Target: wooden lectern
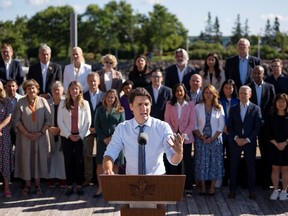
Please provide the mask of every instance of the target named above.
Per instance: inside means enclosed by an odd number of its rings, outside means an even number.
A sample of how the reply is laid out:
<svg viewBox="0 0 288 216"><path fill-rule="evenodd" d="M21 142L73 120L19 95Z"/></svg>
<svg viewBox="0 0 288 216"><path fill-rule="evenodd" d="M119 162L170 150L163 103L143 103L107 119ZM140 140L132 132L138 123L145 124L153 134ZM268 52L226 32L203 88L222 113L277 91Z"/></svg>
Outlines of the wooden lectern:
<svg viewBox="0 0 288 216"><path fill-rule="evenodd" d="M159 206L165 206L162 204L174 204L182 199L184 187L185 179L185 175L100 175L102 186L102 191L104 200L112 204L129 204L125 205L121 208L121 216L140 216L144 215L155 216L165 216L165 208L159 208Z"/></svg>

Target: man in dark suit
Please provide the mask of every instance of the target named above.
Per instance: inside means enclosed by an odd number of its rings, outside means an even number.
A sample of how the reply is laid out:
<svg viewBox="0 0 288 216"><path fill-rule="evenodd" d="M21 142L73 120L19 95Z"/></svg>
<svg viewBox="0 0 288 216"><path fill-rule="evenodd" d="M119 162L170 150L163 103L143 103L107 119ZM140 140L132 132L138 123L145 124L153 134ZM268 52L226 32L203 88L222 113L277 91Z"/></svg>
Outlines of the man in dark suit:
<svg viewBox="0 0 288 216"><path fill-rule="evenodd" d="M238 91L242 85L246 85L250 83L251 83L252 71L252 70L256 65L260 65L261 64L261 60L259 58L249 55L250 43L246 38L242 38L237 42L238 55L233 56L227 59L225 65L225 74L226 80L229 79L233 79L236 85Z"/></svg>
<svg viewBox="0 0 288 216"><path fill-rule="evenodd" d="M227 198L234 199L236 195L237 181L237 173L242 151L244 152L244 157L246 165L248 176L248 181L249 199L256 199L255 188L256 174L255 169L256 149L257 141L257 136L261 128L262 124L261 110L258 106L249 101L251 97L251 88L245 85L240 87L239 94L240 103L230 108L229 116L227 126L229 134L231 139L230 144L230 156L231 160L230 169L230 192Z"/></svg>
<svg viewBox="0 0 288 216"><path fill-rule="evenodd" d="M172 97L172 91L169 87L162 85L163 77L162 73L160 69L154 69L153 71L152 69L150 80L151 78L151 85L147 86L146 89L152 97L152 102L151 111L150 115L163 121L164 121L164 117L166 102L170 100Z"/></svg>
<svg viewBox="0 0 288 216"><path fill-rule="evenodd" d="M273 105L273 101L275 97L275 90L273 85L263 81L264 77L264 68L259 65L254 67L252 74L254 82L250 83L249 86L252 90L252 95L250 99L251 102L259 106L261 110L262 118L264 123L258 135L258 141L261 154L261 174L262 172L261 181L263 189L268 189L271 184L271 166L269 162L269 145L270 145L268 133L268 127L267 122L269 113Z"/></svg>
<svg viewBox="0 0 288 216"><path fill-rule="evenodd" d="M62 82L62 70L60 65L52 62L50 62L51 56L51 51L50 47L45 44L41 44L38 55L40 62L30 66L29 69L27 76L27 79L33 79L37 81L40 87L39 94L43 97L47 99L50 98L52 86L55 81L58 80Z"/></svg>
<svg viewBox="0 0 288 216"><path fill-rule="evenodd" d="M6 83L6 81L12 79L12 80L16 80L18 86L21 87L22 84L24 80L24 75L22 71L22 67L19 61L15 60L12 59L13 55L13 49L11 45L9 44L3 44L1 47L1 53L2 59L0 59L0 80L3 84L4 86Z"/></svg>
<svg viewBox="0 0 288 216"><path fill-rule="evenodd" d="M164 85L172 89L177 83L184 83L186 89L189 89L189 81L191 76L196 73L196 69L188 65L189 58L188 54L185 49L179 48L174 52L174 56L176 64L172 65L165 69L165 80Z"/></svg>
<svg viewBox="0 0 288 216"><path fill-rule="evenodd" d="M82 184L82 186L87 186L90 184L93 177L93 159L92 161L93 151L94 145L96 145L95 130L94 125L94 121L96 110L102 103L105 93L99 90L100 80L99 74L95 72L90 72L87 77L87 82L89 87L89 91L85 92L83 96L85 100L87 100L89 103L91 114L92 120L90 128L90 133L85 139L85 144L84 165L84 172L85 180Z"/></svg>

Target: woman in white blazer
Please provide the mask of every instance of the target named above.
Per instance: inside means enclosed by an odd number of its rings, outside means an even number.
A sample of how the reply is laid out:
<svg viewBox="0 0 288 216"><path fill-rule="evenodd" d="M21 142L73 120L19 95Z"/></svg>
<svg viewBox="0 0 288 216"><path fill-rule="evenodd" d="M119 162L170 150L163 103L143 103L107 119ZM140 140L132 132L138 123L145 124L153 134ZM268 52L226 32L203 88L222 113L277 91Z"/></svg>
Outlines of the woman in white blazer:
<svg viewBox="0 0 288 216"><path fill-rule="evenodd" d="M196 123L194 132L195 136L195 179L201 182L200 196L206 194L205 187L205 180L211 180L211 185L209 190L208 195L214 195L215 191L215 183L217 179L221 181L223 174L223 169L222 146L222 134L225 124L225 115L222 107L218 101L219 96L217 91L213 85L209 85L204 88L202 96L203 102L196 105Z"/></svg>
<svg viewBox="0 0 288 216"><path fill-rule="evenodd" d="M73 194L73 189L72 187L74 178L77 186L77 191L78 195L83 195L83 191L81 187L82 182L84 173L83 156L83 141L86 136L90 134L89 130L91 123L91 114L89 105L88 101L83 99L83 92L81 84L77 81L72 81L68 87L68 92L65 100L60 102L58 110L58 118L57 122L60 129L61 142L64 155L66 177L67 183L67 190L65 195L69 196Z"/></svg>
<svg viewBox="0 0 288 216"><path fill-rule="evenodd" d="M88 75L91 71L91 65L85 64L85 60L84 58L82 49L79 47L75 47L72 49L72 53L73 63L65 66L64 73L63 83L64 87L64 92L67 93L68 87L71 81L79 81L82 86L84 93L88 91L89 87L87 81L87 77Z"/></svg>

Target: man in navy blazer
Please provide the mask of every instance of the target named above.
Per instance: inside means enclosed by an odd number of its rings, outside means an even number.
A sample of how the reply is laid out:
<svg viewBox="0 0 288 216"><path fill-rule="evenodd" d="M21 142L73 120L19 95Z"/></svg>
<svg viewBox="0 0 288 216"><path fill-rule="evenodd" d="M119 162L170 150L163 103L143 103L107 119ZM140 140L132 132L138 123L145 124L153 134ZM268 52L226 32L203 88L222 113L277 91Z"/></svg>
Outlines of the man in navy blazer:
<svg viewBox="0 0 288 216"><path fill-rule="evenodd" d="M188 65L189 58L188 54L185 49L179 48L174 52L174 56L176 63L177 64L172 65L165 69L165 80L164 85L172 89L178 83L184 83L186 89L189 89L189 81L191 76L196 73L196 69Z"/></svg>
<svg viewBox="0 0 288 216"><path fill-rule="evenodd" d="M261 109L258 106L249 101L251 97L251 88L245 85L240 87L239 94L240 103L230 108L229 116L227 126L231 141L230 144L230 156L231 160L230 169L230 192L227 198L234 199L236 195L237 182L237 178L238 168L241 156L242 151L244 152L244 156L248 175L248 181L249 199L256 199L255 188L256 175L255 168L257 138L257 137L262 125Z"/></svg>
<svg viewBox="0 0 288 216"><path fill-rule="evenodd" d="M83 94L84 99L88 101L89 103L91 114L91 125L89 129L90 130L90 134L86 137L85 138L85 144L84 165L84 174L85 180L82 184L82 186L87 186L90 184L93 177L93 159L92 161L93 151L94 145L96 141L94 123L96 110L98 107L102 105L102 103L105 93L100 90L99 88L100 82L100 78L98 73L94 72L90 72L87 77L87 81L89 88L89 90Z"/></svg>
<svg viewBox="0 0 288 216"><path fill-rule="evenodd" d="M172 91L169 87L162 85L163 78L162 71L159 69L154 69L153 71L152 69L150 80L151 78L151 84L146 87L146 89L152 97L152 102L151 111L150 115L163 121L164 121L164 117L166 102L170 100L172 97Z"/></svg>
<svg viewBox="0 0 288 216"><path fill-rule="evenodd" d="M24 80L24 75L22 71L22 67L19 61L12 59L13 55L13 49L11 45L9 44L3 44L1 47L1 53L2 59L0 59L0 80L4 86L6 84L7 80L16 80L18 86L20 87L22 84Z"/></svg>
<svg viewBox="0 0 288 216"><path fill-rule="evenodd" d="M41 44L38 55L40 62L30 66L28 71L27 78L28 79L33 79L37 81L40 87L39 92L40 96L45 97L46 99L50 98L53 83L58 80L62 82L62 70L60 65L52 62L50 62L51 56L51 48L45 44Z"/></svg>
<svg viewBox="0 0 288 216"><path fill-rule="evenodd" d="M271 110L275 96L275 90L273 85L269 83L263 81L264 77L264 68L259 65L254 67L252 74L254 82L250 83L249 86L252 90L252 95L250 99L251 102L258 105L260 107L263 121L263 125L258 135L258 141L261 154L261 181L263 189L268 189L271 184L271 165L269 162L269 147L270 143L268 134L269 134L267 122L269 113Z"/></svg>
<svg viewBox="0 0 288 216"><path fill-rule="evenodd" d="M236 85L238 91L242 85L246 85L250 83L251 83L252 71L252 70L256 65L260 65L261 64L261 60L259 58L249 55L250 43L246 38L242 38L237 42L238 55L233 56L227 59L225 65L225 74L226 80L229 79L233 79Z"/></svg>

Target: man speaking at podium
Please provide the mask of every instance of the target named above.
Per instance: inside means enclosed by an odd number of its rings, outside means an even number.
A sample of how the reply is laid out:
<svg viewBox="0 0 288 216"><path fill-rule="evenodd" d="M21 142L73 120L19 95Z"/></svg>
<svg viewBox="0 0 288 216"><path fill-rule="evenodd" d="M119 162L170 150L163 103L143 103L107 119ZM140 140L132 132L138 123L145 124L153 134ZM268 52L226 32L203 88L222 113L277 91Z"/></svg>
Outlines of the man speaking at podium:
<svg viewBox="0 0 288 216"><path fill-rule="evenodd" d="M126 174L131 175L139 174L156 175L161 175L166 173L163 158L163 153L165 152L168 160L172 165L176 165L181 162L183 155L183 142L186 135L174 134L167 123L150 116L152 98L145 88L135 88L130 94L129 101L129 105L134 115L134 118L119 124L116 128L104 154L103 164L104 174L110 175L114 174L113 169L113 161L117 159L119 153L122 149L126 160Z"/></svg>

